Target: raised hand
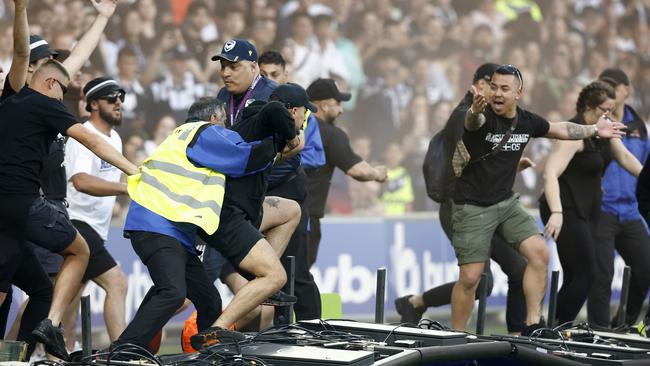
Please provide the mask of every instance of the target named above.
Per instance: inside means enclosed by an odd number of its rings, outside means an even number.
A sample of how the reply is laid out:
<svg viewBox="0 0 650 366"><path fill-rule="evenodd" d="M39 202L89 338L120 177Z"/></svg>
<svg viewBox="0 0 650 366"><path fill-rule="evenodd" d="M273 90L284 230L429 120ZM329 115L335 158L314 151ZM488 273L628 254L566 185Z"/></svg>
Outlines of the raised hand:
<svg viewBox="0 0 650 366"><path fill-rule="evenodd" d="M603 114L599 119L596 124L597 132L597 136L603 138L620 138L624 136L626 128L625 124L616 121L612 121L607 114Z"/></svg>
<svg viewBox="0 0 650 366"><path fill-rule="evenodd" d="M117 4L119 0L90 0L92 4L98 12L99 14L104 16L108 18L112 16L116 9Z"/></svg>
<svg viewBox="0 0 650 366"><path fill-rule="evenodd" d="M477 113L482 113L487 105L487 101L484 95L478 91L474 85L472 85L471 88L473 96L471 111L476 114Z"/></svg>

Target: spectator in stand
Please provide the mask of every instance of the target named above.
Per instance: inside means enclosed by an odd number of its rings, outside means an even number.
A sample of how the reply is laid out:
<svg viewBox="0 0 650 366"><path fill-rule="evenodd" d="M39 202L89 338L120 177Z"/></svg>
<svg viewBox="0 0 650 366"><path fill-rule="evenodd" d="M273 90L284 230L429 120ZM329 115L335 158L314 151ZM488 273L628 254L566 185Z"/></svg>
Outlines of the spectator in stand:
<svg viewBox="0 0 650 366"><path fill-rule="evenodd" d="M251 37L251 41L256 45L254 46L261 51L271 50L276 40L277 32L277 24L273 20L267 19L261 19L255 21L252 26Z"/></svg>
<svg viewBox="0 0 650 366"><path fill-rule="evenodd" d="M205 95L205 87L197 79L198 70L191 67L191 55L181 46L173 48L167 55L167 59L169 68L169 73L157 81L152 83L150 87L152 97L152 101L155 107L160 110L170 110L175 120L184 120L187 110L195 100Z"/></svg>
<svg viewBox="0 0 650 366"><path fill-rule="evenodd" d="M219 37L219 31L216 23L210 14L210 9L207 3L202 0L198 0L191 3L188 9L186 19L183 25L183 36L190 53L194 58L203 62L208 56L212 49L213 44L216 43Z"/></svg>
<svg viewBox="0 0 650 366"><path fill-rule="evenodd" d="M306 13L295 13L292 17L292 29L291 38L286 40L287 45L291 48L292 57L293 81L298 84L304 87L308 85L320 76L324 66L319 58L317 41L314 36L314 30L312 18Z"/></svg>
<svg viewBox="0 0 650 366"><path fill-rule="evenodd" d="M404 112L413 94L411 88L400 78L401 64L400 52L386 49L378 52L382 55L375 60L376 74L369 81L361 91L362 94L358 101L356 112L358 113L359 120L372 125L362 124L356 127L372 132L370 136L375 146L386 146L399 135L401 128L402 112ZM374 150L376 159L381 159L382 151Z"/></svg>
<svg viewBox="0 0 650 366"><path fill-rule="evenodd" d="M240 9L235 6L232 6L223 13L221 20L223 25L222 30L220 37L221 40L226 40L236 38L243 38L247 29L247 22L246 17L243 10Z"/></svg>
<svg viewBox="0 0 650 366"><path fill-rule="evenodd" d="M143 40L147 43L157 42L158 37L161 29L160 28L162 17L158 10L158 6L156 0L140 0L136 3L138 14L139 12L142 30L141 32Z"/></svg>
<svg viewBox="0 0 650 366"><path fill-rule="evenodd" d="M118 72L116 80L124 89L126 94L124 103L122 105L122 117L125 121L124 125L129 125L132 120L136 118L137 113L144 114L147 107L147 92L145 88L139 80L140 72L137 59L137 56L133 50L129 48L124 48L119 51L117 64Z"/></svg>
<svg viewBox="0 0 650 366"><path fill-rule="evenodd" d="M335 29L337 26L333 17L323 14L314 18L314 29L318 47L318 56L323 66L319 77L326 78L336 76L345 80L346 82L350 80L350 73L346 65L340 52L334 42Z"/></svg>
<svg viewBox="0 0 650 366"><path fill-rule="evenodd" d="M402 165L404 154L402 148L396 143L390 143L385 152L385 160L387 171L387 178L384 183L383 190L380 200L383 205L385 214L392 215L400 215L412 211L414 198L411 176Z"/></svg>
<svg viewBox="0 0 650 366"><path fill-rule="evenodd" d="M173 131L177 127L177 123L173 116L169 115L163 115L156 124L152 135L152 139L144 141L144 151L146 156L150 156L154 151Z"/></svg>
<svg viewBox="0 0 650 366"><path fill-rule="evenodd" d="M129 48L137 55L139 70L144 70L146 64L149 48L142 43L142 25L140 21L140 13L135 8L131 8L122 16L121 29L121 36L115 43L118 52L124 48Z"/></svg>

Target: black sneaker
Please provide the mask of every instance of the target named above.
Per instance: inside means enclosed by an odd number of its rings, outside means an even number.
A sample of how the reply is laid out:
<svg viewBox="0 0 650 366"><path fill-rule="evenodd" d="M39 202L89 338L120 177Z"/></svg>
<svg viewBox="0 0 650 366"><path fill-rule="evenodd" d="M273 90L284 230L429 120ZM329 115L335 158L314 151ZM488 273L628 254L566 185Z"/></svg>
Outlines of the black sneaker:
<svg viewBox="0 0 650 366"><path fill-rule="evenodd" d="M262 305L279 306L286 306L290 305L295 304L297 300L297 296L287 294L282 291L278 291L262 303Z"/></svg>
<svg viewBox="0 0 650 366"><path fill-rule="evenodd" d="M195 350L199 350L219 343L237 343L246 340L246 336L242 333L235 331L219 327L210 327L190 337L190 341L191 345Z"/></svg>
<svg viewBox="0 0 650 366"><path fill-rule="evenodd" d="M554 339L559 338L558 333L547 327L544 318L542 317L539 322L534 324L528 325L524 325L522 329L522 336L527 337L543 338L550 339Z"/></svg>
<svg viewBox="0 0 650 366"><path fill-rule="evenodd" d="M409 300L412 295L408 295L403 297L397 298L395 301L395 306L398 313L401 317L400 323L409 323L418 324L422 316L426 309L417 308L412 305Z"/></svg>
<svg viewBox="0 0 650 366"><path fill-rule="evenodd" d="M41 321L33 331L32 334L38 342L42 343L45 347L46 352L56 357L65 361L68 361L69 357L65 344L62 327L54 327L51 320L46 318Z"/></svg>

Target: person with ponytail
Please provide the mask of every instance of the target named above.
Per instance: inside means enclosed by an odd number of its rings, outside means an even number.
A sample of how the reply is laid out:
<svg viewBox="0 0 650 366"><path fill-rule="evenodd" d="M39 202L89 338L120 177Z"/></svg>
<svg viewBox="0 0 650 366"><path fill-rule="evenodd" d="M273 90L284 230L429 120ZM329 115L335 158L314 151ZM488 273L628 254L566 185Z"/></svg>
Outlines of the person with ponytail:
<svg viewBox="0 0 650 366"><path fill-rule="evenodd" d="M614 158L625 170L638 177L642 167L638 160L627 150L619 138L600 140L595 136L580 140L568 141L556 141L547 163L544 176L544 192L540 200L540 213L545 226L544 233L546 238L553 238L556 242L559 256L563 271L563 283L558 295L557 312L558 323L573 321L586 301L596 270L596 260L594 234L600 213L602 190L601 192L602 175L609 162ZM576 105L576 115L569 121L583 125L595 125L601 117L609 118L615 104L616 93L611 86L600 81L594 81L581 90Z"/></svg>

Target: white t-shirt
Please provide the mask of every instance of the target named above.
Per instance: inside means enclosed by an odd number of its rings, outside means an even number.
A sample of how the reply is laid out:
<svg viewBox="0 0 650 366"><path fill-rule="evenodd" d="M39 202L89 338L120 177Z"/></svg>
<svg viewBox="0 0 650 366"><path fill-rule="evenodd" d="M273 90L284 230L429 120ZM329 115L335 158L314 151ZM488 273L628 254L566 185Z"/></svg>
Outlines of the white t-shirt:
<svg viewBox="0 0 650 366"><path fill-rule="evenodd" d="M109 181L120 182L121 170L104 161L76 140L68 139L65 149L65 162L67 181L67 200L69 204L68 212L71 219L85 222L96 231L103 240L107 240L107 236L115 202L116 196L96 197L77 191L72 183L71 179L75 174L84 173ZM89 122L85 122L84 126L104 139L118 151L122 152L122 141L116 130L111 130L110 137L100 132Z"/></svg>

